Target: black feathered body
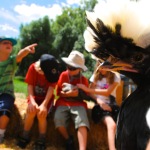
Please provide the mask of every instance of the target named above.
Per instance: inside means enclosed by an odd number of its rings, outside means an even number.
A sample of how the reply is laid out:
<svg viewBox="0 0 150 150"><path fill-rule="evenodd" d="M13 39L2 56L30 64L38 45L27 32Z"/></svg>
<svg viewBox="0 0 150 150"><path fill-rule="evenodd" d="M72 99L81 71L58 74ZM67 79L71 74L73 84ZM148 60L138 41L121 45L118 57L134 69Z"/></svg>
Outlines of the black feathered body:
<svg viewBox="0 0 150 150"><path fill-rule="evenodd" d="M116 140L116 144L117 150L134 150L132 149L139 150L145 150L148 142L150 138L150 130L147 124L146 119L146 114L148 110L150 107L150 85L146 85L148 86L138 88L124 101L121 107L119 116L118 120L117 129ZM142 89L142 93L141 91Z"/></svg>

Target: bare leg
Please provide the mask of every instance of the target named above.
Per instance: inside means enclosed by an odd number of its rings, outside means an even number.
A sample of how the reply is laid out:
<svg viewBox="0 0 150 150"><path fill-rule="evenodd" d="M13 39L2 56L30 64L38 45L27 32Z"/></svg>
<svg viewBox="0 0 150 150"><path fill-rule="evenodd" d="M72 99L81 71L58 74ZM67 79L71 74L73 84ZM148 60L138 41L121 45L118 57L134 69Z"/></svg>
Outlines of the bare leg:
<svg viewBox="0 0 150 150"><path fill-rule="evenodd" d="M150 139L147 145L146 150L150 150Z"/></svg>
<svg viewBox="0 0 150 150"><path fill-rule="evenodd" d="M0 129L6 129L7 126L9 121L9 117L8 117L5 115L4 115L0 117Z"/></svg>
<svg viewBox="0 0 150 150"><path fill-rule="evenodd" d="M79 150L86 150L87 142L87 128L84 126L80 127L79 126L77 133L79 145Z"/></svg>
<svg viewBox="0 0 150 150"><path fill-rule="evenodd" d="M105 123L107 127L108 141L109 150L116 150L115 145L115 138L116 128L116 124L112 118L113 117L108 116L104 118L104 123Z"/></svg>
<svg viewBox="0 0 150 150"><path fill-rule="evenodd" d="M0 118L0 143L2 143L3 142L4 136L7 126L9 122L9 117L5 115L2 115Z"/></svg>
<svg viewBox="0 0 150 150"><path fill-rule="evenodd" d="M38 115L37 119L38 118L39 132L41 134L45 134L47 129L47 121L46 117L48 116L42 117L41 118L38 114L37 117Z"/></svg>
<svg viewBox="0 0 150 150"><path fill-rule="evenodd" d="M25 118L24 129L22 135L19 139L17 143L17 144L19 147L24 149L30 141L30 137L29 136L30 130L33 124L35 116L36 116L36 111L32 112L28 112L27 110L26 114L27 113Z"/></svg>
<svg viewBox="0 0 150 150"><path fill-rule="evenodd" d="M58 126L58 130L65 139L68 139L69 137L69 135L66 128L63 126L59 127Z"/></svg>
<svg viewBox="0 0 150 150"><path fill-rule="evenodd" d="M35 116L36 116L36 112L32 113L27 113L25 119L24 127L24 131L29 131L31 128L33 124Z"/></svg>

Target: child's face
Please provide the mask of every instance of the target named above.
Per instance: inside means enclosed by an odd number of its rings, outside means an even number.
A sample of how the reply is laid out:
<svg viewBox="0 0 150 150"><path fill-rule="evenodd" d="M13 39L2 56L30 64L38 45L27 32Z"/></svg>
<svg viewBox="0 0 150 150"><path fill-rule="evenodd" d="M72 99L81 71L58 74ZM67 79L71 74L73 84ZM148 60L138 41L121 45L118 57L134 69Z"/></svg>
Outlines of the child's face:
<svg viewBox="0 0 150 150"><path fill-rule="evenodd" d="M11 53L12 51L13 46L11 42L7 40L3 40L5 41L1 41L0 44L0 49L1 53Z"/></svg>
<svg viewBox="0 0 150 150"><path fill-rule="evenodd" d="M102 75L106 75L107 74L107 70L103 69L104 68L99 68L99 72L100 71Z"/></svg>
<svg viewBox="0 0 150 150"><path fill-rule="evenodd" d="M70 76L73 76L78 75L81 69L79 68L77 68L67 65L67 69Z"/></svg>

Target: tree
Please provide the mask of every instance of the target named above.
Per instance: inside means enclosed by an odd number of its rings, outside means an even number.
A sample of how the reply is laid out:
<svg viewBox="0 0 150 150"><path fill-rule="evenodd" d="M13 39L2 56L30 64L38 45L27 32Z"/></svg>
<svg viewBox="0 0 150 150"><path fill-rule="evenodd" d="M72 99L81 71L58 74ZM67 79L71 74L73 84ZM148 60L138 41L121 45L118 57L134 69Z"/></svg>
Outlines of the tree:
<svg viewBox="0 0 150 150"><path fill-rule="evenodd" d="M53 36L51 31L49 18L46 16L42 19L40 19L36 21L32 21L29 25L21 25L20 32L20 39L19 43L21 47L24 47L30 44L34 43L38 43L38 46L36 47L36 51L34 55L33 54L29 54L28 56L23 59L19 66L19 68L17 74L25 76L23 75L25 75L30 64L38 60L42 54L46 53L50 53L51 49L52 49L52 45L51 44L53 40Z"/></svg>
<svg viewBox="0 0 150 150"><path fill-rule="evenodd" d="M89 54L85 51L83 34L85 30L86 27L85 10L92 10L97 2L97 0L86 0L81 3L82 4L80 7L72 8L65 7L64 6L62 15L58 16L57 16L56 20L51 20L46 16L43 18L36 21L32 21L30 24L26 25L21 25L20 30L20 38L19 45L20 47L24 47L32 43L38 43L38 45L36 48L36 52L34 55L30 55L25 58L24 58L19 67L19 69L17 73L20 75L25 75L30 64L38 60L42 54L47 53L54 55L59 61L61 61L61 57L65 57L69 55L70 52L74 49L75 49L85 54L87 66L89 68L89 72L94 69L93 68L93 63L95 63L91 58Z"/></svg>
<svg viewBox="0 0 150 150"><path fill-rule="evenodd" d="M98 0L84 0L82 1L81 2L82 6L83 4L83 8L84 10L93 11L93 9L98 2Z"/></svg>

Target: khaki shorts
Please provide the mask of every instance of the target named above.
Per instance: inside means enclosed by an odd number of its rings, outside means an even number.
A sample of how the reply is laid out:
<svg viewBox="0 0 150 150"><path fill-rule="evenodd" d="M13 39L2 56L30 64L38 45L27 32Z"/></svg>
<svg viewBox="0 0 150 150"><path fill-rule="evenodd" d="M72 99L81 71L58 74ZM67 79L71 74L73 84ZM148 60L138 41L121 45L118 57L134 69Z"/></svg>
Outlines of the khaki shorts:
<svg viewBox="0 0 150 150"><path fill-rule="evenodd" d="M89 130L90 129L89 122L86 110L83 106L61 106L57 107L57 108L55 112L54 119L54 120L56 128L62 126L66 127L67 128L69 124L70 119L72 119L75 125L75 129L77 129L82 126L86 126Z"/></svg>

